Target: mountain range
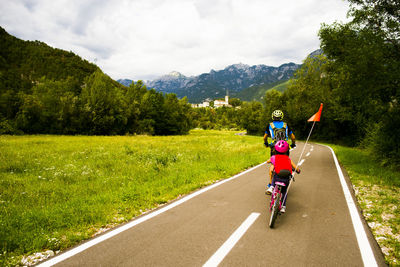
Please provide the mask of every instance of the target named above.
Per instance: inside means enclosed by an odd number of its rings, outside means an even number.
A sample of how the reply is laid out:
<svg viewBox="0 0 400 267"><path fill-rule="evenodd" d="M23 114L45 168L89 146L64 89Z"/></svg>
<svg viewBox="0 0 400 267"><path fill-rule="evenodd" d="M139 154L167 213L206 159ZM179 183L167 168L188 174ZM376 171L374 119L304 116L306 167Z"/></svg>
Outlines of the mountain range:
<svg viewBox="0 0 400 267"><path fill-rule="evenodd" d="M208 73L204 73L200 75L188 77L176 71L175 71L151 81L145 81L146 86L166 93L175 93L180 98L187 96L190 103L196 103L201 102L206 99L214 99L221 98L228 94L232 97L238 97L243 100L259 100L260 96L255 96L252 87L266 85L270 88L278 84L285 82L291 78L295 72L301 65L293 63L289 63L276 67L261 65L255 65L251 66L240 63L231 65L221 70L216 71L212 70ZM133 81L128 79L121 79L117 81L127 86Z"/></svg>

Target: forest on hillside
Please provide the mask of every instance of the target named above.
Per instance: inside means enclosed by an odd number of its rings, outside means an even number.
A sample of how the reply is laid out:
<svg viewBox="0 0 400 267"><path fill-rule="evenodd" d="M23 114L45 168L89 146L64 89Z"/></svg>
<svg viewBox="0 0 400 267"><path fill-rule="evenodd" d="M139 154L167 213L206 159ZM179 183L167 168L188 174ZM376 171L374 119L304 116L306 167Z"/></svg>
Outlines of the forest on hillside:
<svg viewBox="0 0 400 267"><path fill-rule="evenodd" d="M179 100L176 95L170 94L165 95L152 89L148 90L141 81L126 87L113 80L105 74L95 65L70 52L52 48L39 41L23 41L8 34L4 29L0 27L0 134L83 134L87 135L144 134L158 135L185 134L190 130L189 110L190 106L185 99Z"/></svg>
<svg viewBox="0 0 400 267"><path fill-rule="evenodd" d="M140 81L126 87L111 79L96 66L69 52L52 48L41 42L22 41L8 34L4 29L0 28L0 134L60 134L117 135L134 134L167 135L186 134L193 128L216 129L246 129L248 134L262 135L274 109L281 109L285 114L285 119L293 129L298 139L306 138L310 128L307 119L318 110L320 103L324 103L322 119L312 136L318 140L365 147L383 163L400 164L400 146L397 138L400 134L400 3L396 1L349 0L351 7L348 14L351 19L349 23L335 23L331 25L322 25L319 34L323 53L306 59L284 91L268 90L261 102L243 102L234 98L236 108L200 109L191 108L186 98L178 99L175 94L164 94L148 88Z"/></svg>

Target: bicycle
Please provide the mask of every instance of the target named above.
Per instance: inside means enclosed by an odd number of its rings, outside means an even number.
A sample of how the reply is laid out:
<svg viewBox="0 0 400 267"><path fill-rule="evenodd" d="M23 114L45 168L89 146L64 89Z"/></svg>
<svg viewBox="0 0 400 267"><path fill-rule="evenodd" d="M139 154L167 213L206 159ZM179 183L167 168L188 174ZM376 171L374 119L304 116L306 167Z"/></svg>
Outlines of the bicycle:
<svg viewBox="0 0 400 267"><path fill-rule="evenodd" d="M281 215L281 211L282 205L284 201L284 197L282 193L282 187L286 187L286 183L276 181L273 193L271 194L270 209L271 214L270 216L269 227L272 229L279 214L280 215ZM278 176L283 179L288 179L288 185L289 183L290 185L291 179L294 179L290 171L286 170L281 170Z"/></svg>

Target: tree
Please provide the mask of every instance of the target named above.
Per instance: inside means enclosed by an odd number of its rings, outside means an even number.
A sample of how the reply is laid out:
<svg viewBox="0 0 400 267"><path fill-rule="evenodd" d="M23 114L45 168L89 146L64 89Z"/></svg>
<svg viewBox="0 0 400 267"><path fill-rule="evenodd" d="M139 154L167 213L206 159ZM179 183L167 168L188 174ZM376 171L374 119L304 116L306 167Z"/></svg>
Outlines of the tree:
<svg viewBox="0 0 400 267"><path fill-rule="evenodd" d="M123 98L125 110L125 114L127 118L127 124L126 131L129 133L138 133L140 116L140 107L143 97L147 93L147 89L143 82L140 80L136 82L132 82L126 91L125 95Z"/></svg>
<svg viewBox="0 0 400 267"><path fill-rule="evenodd" d="M144 94L139 107L140 113L139 119L138 132L152 135L156 134L157 128L159 123L161 123L164 118L165 112L162 107L164 103L164 98L162 93L158 92L157 93L154 89L150 89Z"/></svg>
<svg viewBox="0 0 400 267"><path fill-rule="evenodd" d="M242 102L239 98L230 98L229 100L229 104L233 106L231 107L237 107L241 106Z"/></svg>
<svg viewBox="0 0 400 267"><path fill-rule="evenodd" d="M21 130L25 133L31 134L36 133L43 133L43 125L42 118L41 113L42 115L43 106L41 102L37 96L31 95L23 94L20 96L24 104L21 106L16 118L16 122L17 128Z"/></svg>
<svg viewBox="0 0 400 267"><path fill-rule="evenodd" d="M281 92L277 91L278 90L270 89L272 90L268 90L265 94L264 100L265 108L265 112L267 116L271 114L272 114L273 111L278 109L280 110L284 109L283 101L282 100L283 96Z"/></svg>
<svg viewBox="0 0 400 267"><path fill-rule="evenodd" d="M354 128L353 118L351 110L341 105L338 96L334 82L334 77L327 74L329 65L329 61L324 54L307 58L303 63L302 67L295 73L295 77L289 85L287 91L283 94L282 99L285 104L284 110L291 115L286 119L294 130L297 138L306 138L310 130L310 126L306 121L318 108L320 103L324 103L324 118L315 129L313 133L313 138L329 141L342 140L354 135L347 132ZM349 142L353 142L353 137L351 137ZM336 130L341 128L341 131Z"/></svg>
<svg viewBox="0 0 400 267"><path fill-rule="evenodd" d="M400 3L395 0L349 0L352 6L348 14L353 17L352 25L363 26L378 34L383 33L384 39L392 42L394 46L399 46L398 40L400 39Z"/></svg>
<svg viewBox="0 0 400 267"><path fill-rule="evenodd" d="M188 110L190 107L187 103L187 98L181 99L183 100L178 100L176 94L167 94L163 102L163 106L159 107L163 112L163 117L155 127L155 134L160 135L168 135L187 134L191 126L190 121Z"/></svg>
<svg viewBox="0 0 400 267"><path fill-rule="evenodd" d="M349 0L352 5L349 14L353 19L350 23L342 24L324 25L320 31L321 47L327 56L328 60L327 74L334 84L337 103L351 114L355 131L346 134L352 136L355 145L364 140L368 140L369 146L375 155L384 155L395 161L399 162L400 150L399 142L395 142L389 146L385 146L387 140L392 140L390 136L399 136L400 128L396 125L399 121L400 83L400 30L400 2L388 0ZM373 132L374 138L370 137Z"/></svg>
<svg viewBox="0 0 400 267"><path fill-rule="evenodd" d="M266 120L262 105L261 103L256 101L251 101L253 102L247 102L243 103L241 110L241 126L245 129L246 129L248 134L255 135L262 135L265 130Z"/></svg>
<svg viewBox="0 0 400 267"><path fill-rule="evenodd" d="M111 79L99 70L88 77L86 84L82 90L81 97L82 101L86 127L85 132L92 134L99 134L103 135L119 133L125 124L126 126L127 118L123 113L121 95L118 89L113 84Z"/></svg>

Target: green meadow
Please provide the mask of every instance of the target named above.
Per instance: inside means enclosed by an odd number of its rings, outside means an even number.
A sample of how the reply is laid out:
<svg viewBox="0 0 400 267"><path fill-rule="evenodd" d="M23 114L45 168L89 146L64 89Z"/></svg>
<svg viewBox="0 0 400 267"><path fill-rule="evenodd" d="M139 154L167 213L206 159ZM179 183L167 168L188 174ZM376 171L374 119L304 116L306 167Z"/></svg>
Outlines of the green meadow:
<svg viewBox="0 0 400 267"><path fill-rule="evenodd" d="M189 192L240 172L265 160L268 154L261 137L239 135L231 131L215 131L193 130L189 135L179 136L52 136L43 135L31 136L0 136L0 265L12 265L21 261L21 256L47 250L59 251L72 246L95 235L103 230L127 221L140 214Z"/></svg>

